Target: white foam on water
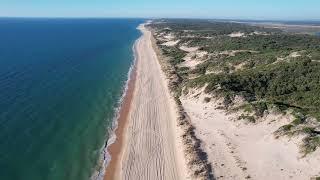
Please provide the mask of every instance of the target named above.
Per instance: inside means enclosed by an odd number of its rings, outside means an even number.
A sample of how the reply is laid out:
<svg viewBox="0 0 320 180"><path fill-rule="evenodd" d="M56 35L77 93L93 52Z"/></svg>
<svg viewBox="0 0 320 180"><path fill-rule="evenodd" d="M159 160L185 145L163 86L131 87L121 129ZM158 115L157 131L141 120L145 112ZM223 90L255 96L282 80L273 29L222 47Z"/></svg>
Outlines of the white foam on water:
<svg viewBox="0 0 320 180"><path fill-rule="evenodd" d="M105 170L109 163L112 157L108 151L109 146L113 144L116 140L117 138L116 133L115 133L118 127L118 120L120 116L120 111L123 104L124 99L127 94L128 89L129 87L129 83L131 79L134 68L135 68L137 56L136 53L136 45L139 39L137 40L136 40L132 48L134 53L134 59L131 65L127 75L128 77L126 82L122 89L122 95L119 100L115 109L115 114L112 123L112 127L107 129L109 137L105 144L101 149L101 154L99 160L100 158L98 165L99 168L95 171L91 177L91 180L104 180Z"/></svg>

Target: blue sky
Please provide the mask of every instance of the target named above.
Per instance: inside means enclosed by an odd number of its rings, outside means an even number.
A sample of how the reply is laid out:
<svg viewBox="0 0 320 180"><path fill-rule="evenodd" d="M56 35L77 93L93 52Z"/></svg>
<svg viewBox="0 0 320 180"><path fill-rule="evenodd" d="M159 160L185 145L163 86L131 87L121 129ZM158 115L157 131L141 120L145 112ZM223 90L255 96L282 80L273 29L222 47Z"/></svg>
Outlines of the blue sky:
<svg viewBox="0 0 320 180"><path fill-rule="evenodd" d="M252 19L281 19L298 20L315 19L320 20L320 0L0 0L0 16L9 17L96 17L176 17L181 18L185 17L200 18L229 18Z"/></svg>

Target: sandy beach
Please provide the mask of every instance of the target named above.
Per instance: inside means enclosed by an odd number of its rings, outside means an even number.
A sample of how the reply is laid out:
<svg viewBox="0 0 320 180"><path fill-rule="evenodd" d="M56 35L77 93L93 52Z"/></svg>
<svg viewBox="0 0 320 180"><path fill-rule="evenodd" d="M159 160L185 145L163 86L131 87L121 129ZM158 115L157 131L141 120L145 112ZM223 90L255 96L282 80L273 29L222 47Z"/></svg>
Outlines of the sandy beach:
<svg viewBox="0 0 320 180"><path fill-rule="evenodd" d="M113 160L107 168L106 173L105 180L110 179L137 179L141 180L154 179L164 179L168 180L179 179L187 179L183 152L182 148L178 148L180 141L176 123L177 115L175 104L169 93L165 76L162 71L155 52L152 47L151 36L151 32L146 29L144 25L140 25L138 29L142 32L142 36L137 41L135 45L136 65L136 72L132 97L128 103L130 108L128 112L124 111L127 115L126 120L120 121L119 129L120 137L117 133L116 148L110 152ZM116 146L112 144L111 148Z"/></svg>
<svg viewBox="0 0 320 180"><path fill-rule="evenodd" d="M114 179L116 170L119 166L120 159L120 155L123 149L125 132L127 127L128 121L128 116L130 109L136 80L137 70L136 66L137 60L136 58L136 61L132 69L132 70L128 84L127 90L120 108L119 115L118 120L117 118L118 124L117 128L115 131L116 141L107 148L108 152L112 158L109 163L106 169L104 178L105 180L110 179ZM134 45L134 52L136 52L136 45Z"/></svg>

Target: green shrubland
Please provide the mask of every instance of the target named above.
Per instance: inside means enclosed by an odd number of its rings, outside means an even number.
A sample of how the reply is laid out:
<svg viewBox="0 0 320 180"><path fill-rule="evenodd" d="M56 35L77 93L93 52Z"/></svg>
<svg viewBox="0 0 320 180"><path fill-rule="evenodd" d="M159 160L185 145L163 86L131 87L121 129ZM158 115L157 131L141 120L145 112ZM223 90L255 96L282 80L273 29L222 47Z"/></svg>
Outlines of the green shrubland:
<svg viewBox="0 0 320 180"><path fill-rule="evenodd" d="M176 99L181 93L181 89L188 93L188 88L202 87L206 85L205 92L210 95L219 96L224 99L223 104L226 108L232 107L236 95L241 97L246 101L241 105L230 109L237 110L241 109L244 113L239 116L239 120L245 120L254 124L258 118L262 117L271 110L283 113L291 113L293 117L292 122L281 127L276 133L282 135L288 135L305 134L302 150L305 154L313 151L320 146L320 133L314 125L309 123L310 119L316 119L320 122L320 37L306 34L295 34L283 32L278 29L272 29L248 25L240 23L221 22L208 20L190 20L172 19L170 20L161 20L151 25L158 33L173 34L175 38L180 40L176 46L170 47L159 45L164 55L169 57L169 63L174 67L175 73L179 80L172 87L178 92ZM180 66L187 53L179 49L182 44L191 47L198 47L202 51L208 52L208 57L194 68ZM235 32L241 32L245 35L241 37L230 37L229 35ZM207 97L204 102L210 102L212 97Z"/></svg>

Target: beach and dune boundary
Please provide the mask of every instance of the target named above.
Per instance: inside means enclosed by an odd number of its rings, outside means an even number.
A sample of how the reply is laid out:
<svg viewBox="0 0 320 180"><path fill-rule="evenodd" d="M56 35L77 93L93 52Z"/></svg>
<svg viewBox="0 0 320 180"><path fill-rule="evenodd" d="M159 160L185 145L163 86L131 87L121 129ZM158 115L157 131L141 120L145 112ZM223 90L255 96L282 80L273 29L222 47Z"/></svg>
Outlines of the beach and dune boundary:
<svg viewBox="0 0 320 180"><path fill-rule="evenodd" d="M115 132L115 139L112 144L108 145L107 149L110 154L111 159L107 165L103 180L116 179L161 179L164 177L167 179L214 179L211 166L207 161L207 155L201 150L201 141L195 136L193 127L179 100L174 97L174 92L169 91L172 80L166 68L170 68L158 48L153 37L152 29L147 29L145 24L141 24L138 29L142 32L142 36L137 40L134 46L135 64L130 76L130 80L120 109ZM150 161L156 163L147 167L146 166ZM139 161L137 161L140 153L142 153ZM141 144L136 142L142 140ZM145 132L141 132L144 128ZM130 145L130 141L134 142Z"/></svg>

